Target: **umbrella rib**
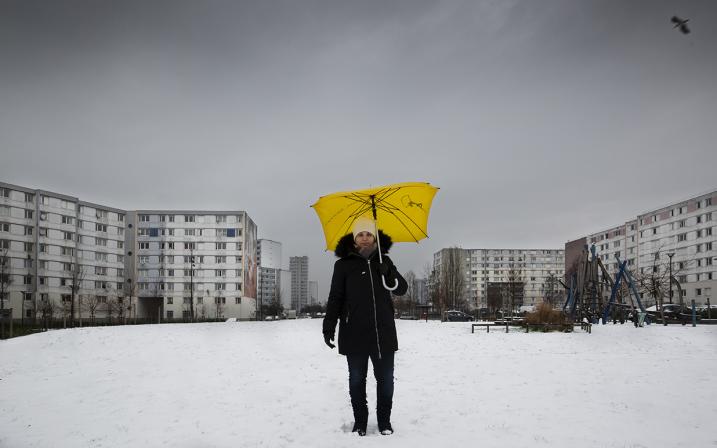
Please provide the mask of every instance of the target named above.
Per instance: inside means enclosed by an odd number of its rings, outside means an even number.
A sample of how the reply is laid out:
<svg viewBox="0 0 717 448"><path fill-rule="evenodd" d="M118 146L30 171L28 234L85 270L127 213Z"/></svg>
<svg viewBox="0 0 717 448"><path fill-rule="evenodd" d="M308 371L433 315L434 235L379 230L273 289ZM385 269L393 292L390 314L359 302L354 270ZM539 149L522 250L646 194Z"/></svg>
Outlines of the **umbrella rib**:
<svg viewBox="0 0 717 448"><path fill-rule="evenodd" d="M380 208L386 212L396 217L398 222L409 232L416 242L418 241L412 230L404 223L394 211L388 208L385 204L381 204ZM395 211L399 212L407 219L426 237L428 236L421 228L419 224L417 223L408 215L402 210L395 206L391 205Z"/></svg>

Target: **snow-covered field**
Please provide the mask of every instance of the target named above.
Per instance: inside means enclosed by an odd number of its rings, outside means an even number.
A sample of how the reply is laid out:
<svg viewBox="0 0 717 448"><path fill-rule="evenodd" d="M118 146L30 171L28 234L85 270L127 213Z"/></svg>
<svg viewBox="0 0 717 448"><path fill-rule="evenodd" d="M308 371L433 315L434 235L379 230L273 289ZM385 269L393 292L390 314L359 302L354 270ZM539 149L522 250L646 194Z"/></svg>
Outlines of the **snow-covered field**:
<svg viewBox="0 0 717 448"><path fill-rule="evenodd" d="M375 390L369 385L370 426L368 436L361 439L350 432L352 424L345 359L322 344L320 319L295 321L154 325L61 330L0 342L0 447L347 447L605 447L717 447L717 326L650 326L638 329L628 325L595 326L593 333L549 334L490 331L471 334L469 323L397 321L400 350L397 355L392 437L379 435L375 423Z"/></svg>

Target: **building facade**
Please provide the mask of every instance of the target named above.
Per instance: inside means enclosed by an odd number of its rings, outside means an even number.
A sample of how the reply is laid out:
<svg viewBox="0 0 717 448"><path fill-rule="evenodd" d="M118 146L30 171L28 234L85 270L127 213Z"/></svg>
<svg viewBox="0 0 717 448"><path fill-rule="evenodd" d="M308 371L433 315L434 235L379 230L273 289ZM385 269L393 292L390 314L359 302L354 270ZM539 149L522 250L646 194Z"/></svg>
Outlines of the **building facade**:
<svg viewBox="0 0 717 448"><path fill-rule="evenodd" d="M680 283L683 299L689 304L692 299L700 306L714 300L713 293L717 287L715 268L717 261L717 230L714 223L717 218L717 191L711 191L688 199L642 213L622 224L581 237L566 243L565 269L568 274L573 271L583 249L593 245L612 277L619 271L618 260L626 262L631 272L641 276L661 276L672 268L672 273ZM673 299L678 293L673 290ZM668 293L665 301L671 300ZM643 291L643 297L649 299Z"/></svg>
<svg viewBox="0 0 717 448"><path fill-rule="evenodd" d="M290 258L289 269L291 273L291 309L301 312L301 309L308 304L309 296L309 286L308 277L309 263L308 256L295 256Z"/></svg>
<svg viewBox="0 0 717 448"><path fill-rule="evenodd" d="M259 280L257 295L259 306L267 305L276 300L280 300L281 285L280 282L281 277L280 274L282 262L282 245L278 242L266 239L259 239L257 245L257 258L259 266Z"/></svg>
<svg viewBox="0 0 717 448"><path fill-rule="evenodd" d="M0 259L3 272L0 292L4 308L11 308L14 319L55 319L74 315L76 320L141 318L163 320L193 316L250 318L255 310L256 286L256 227L244 211L128 211L91 203L63 194L0 183Z"/></svg>
<svg viewBox="0 0 717 448"><path fill-rule="evenodd" d="M254 318L256 311L256 296L258 269L256 265L256 240L255 225L244 211L151 210L129 211L129 218L137 231L130 233L135 254L130 260L136 286L138 315L163 316L167 319L219 319L229 317L245 319Z"/></svg>
<svg viewBox="0 0 717 448"><path fill-rule="evenodd" d="M463 292L460 301L472 308L488 308L489 291L509 285L520 287L520 303L516 303L515 306L540 304L552 292L556 279L562 279L564 271L564 250L560 249L462 249L450 248L435 252L433 259L433 278L428 288L437 288L442 278L445 279L444 270L452 264L459 266L453 270L462 277L452 282L460 285Z"/></svg>

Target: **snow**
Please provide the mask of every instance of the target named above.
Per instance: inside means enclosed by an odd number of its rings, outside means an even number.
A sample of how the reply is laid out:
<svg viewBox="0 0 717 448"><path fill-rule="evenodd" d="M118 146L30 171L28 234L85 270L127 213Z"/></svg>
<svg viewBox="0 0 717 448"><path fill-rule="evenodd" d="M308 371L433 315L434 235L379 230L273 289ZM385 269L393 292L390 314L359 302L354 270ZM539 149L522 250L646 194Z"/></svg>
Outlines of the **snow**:
<svg viewBox="0 0 717 448"><path fill-rule="evenodd" d="M0 342L0 447L165 447L420 447L704 447L717 445L717 389L714 384L717 367L717 326L593 325L593 333L534 333L470 330L470 323L397 321L400 349L396 356L393 436L380 436L375 423L375 390L370 372L368 389L371 418L367 436L360 438L350 432L353 422L349 400L345 359L323 344L320 318L285 321L128 326L59 330Z"/></svg>

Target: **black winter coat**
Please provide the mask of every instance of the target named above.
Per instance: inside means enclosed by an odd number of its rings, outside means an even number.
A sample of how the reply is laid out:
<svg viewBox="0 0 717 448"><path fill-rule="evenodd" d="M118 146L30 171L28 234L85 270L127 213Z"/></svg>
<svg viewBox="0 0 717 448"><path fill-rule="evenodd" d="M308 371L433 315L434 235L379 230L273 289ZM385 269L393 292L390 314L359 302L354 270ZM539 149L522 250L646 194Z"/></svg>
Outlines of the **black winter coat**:
<svg viewBox="0 0 717 448"><path fill-rule="evenodd" d="M340 259L335 263L323 326L323 333L333 338L337 321L339 321L339 332L338 341L339 353L344 355L351 354L388 353L398 350L397 338L394 319L394 309L390 292L384 288L379 270L379 259L377 250L368 260L356 251L352 234L347 234L338 243L335 253ZM388 256L383 255L383 262L389 264L389 273L386 277L386 285L394 286L394 279L398 280L398 288L393 291L393 295L403 295L407 290L407 283L397 270ZM382 254L386 254L392 245L390 237L379 230L380 243Z"/></svg>

